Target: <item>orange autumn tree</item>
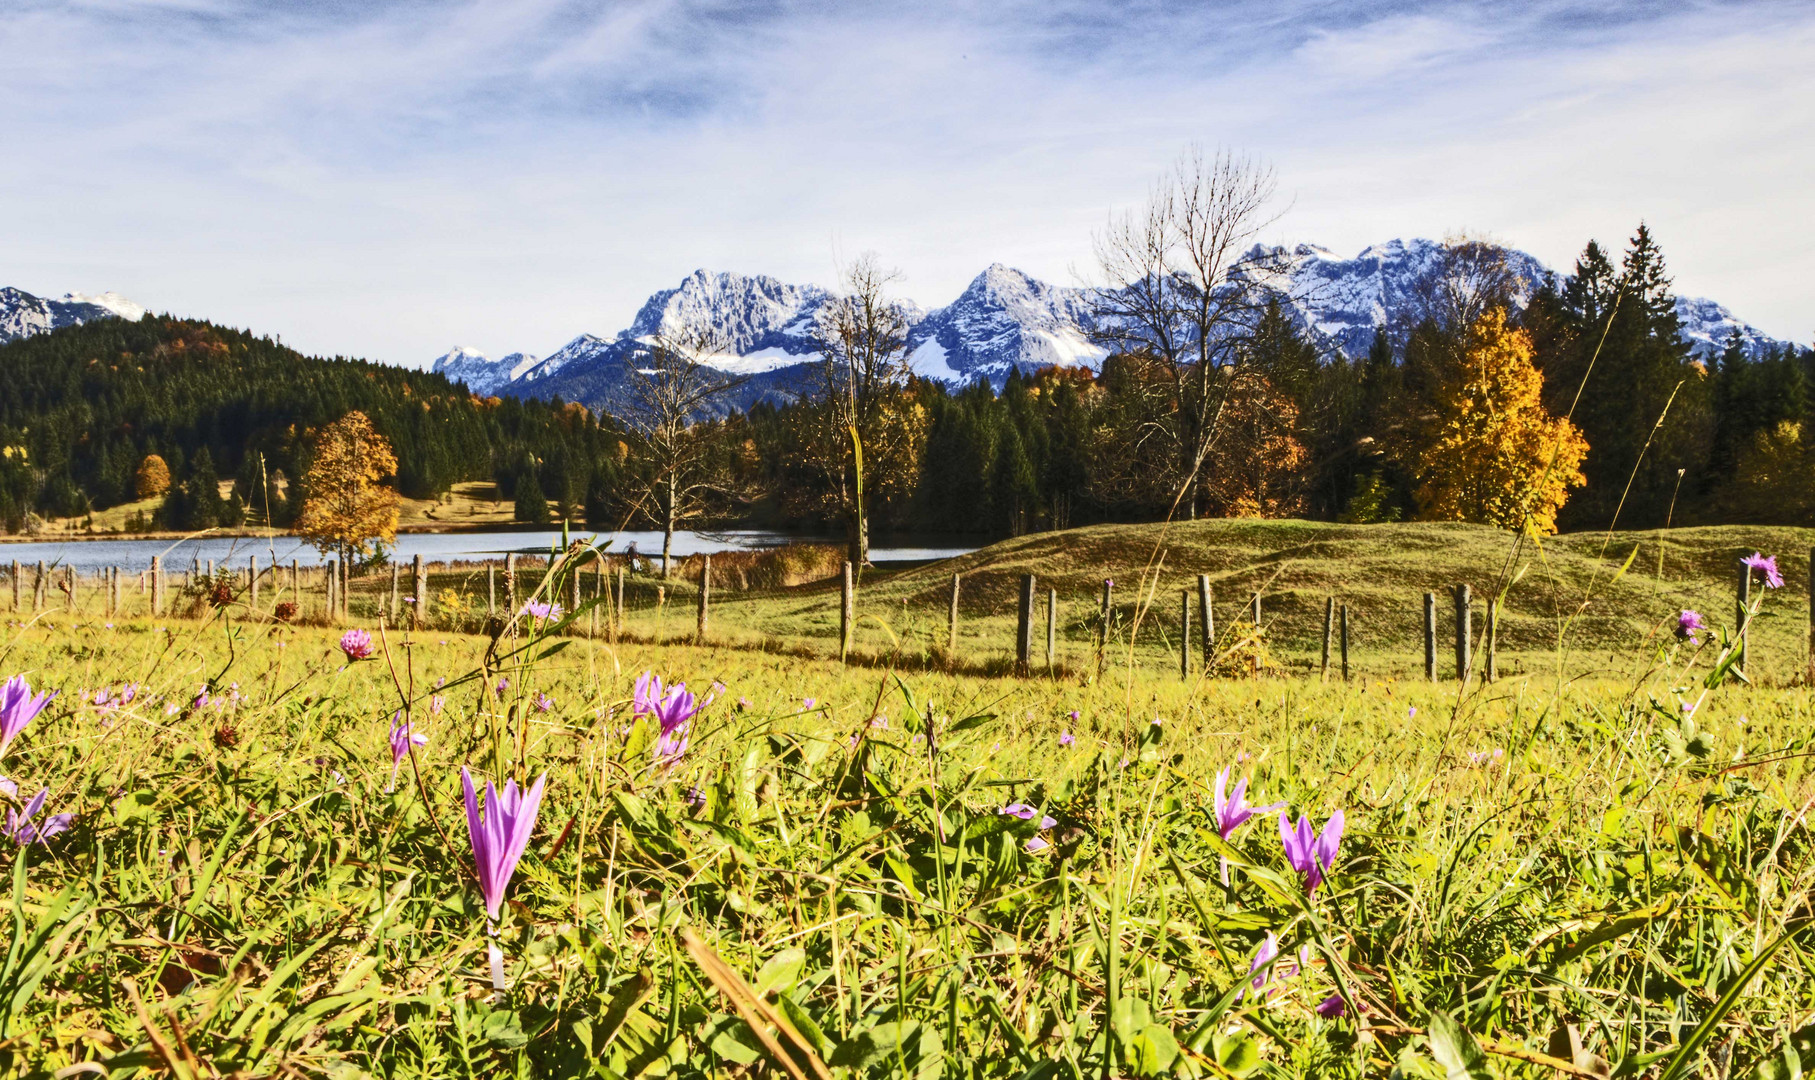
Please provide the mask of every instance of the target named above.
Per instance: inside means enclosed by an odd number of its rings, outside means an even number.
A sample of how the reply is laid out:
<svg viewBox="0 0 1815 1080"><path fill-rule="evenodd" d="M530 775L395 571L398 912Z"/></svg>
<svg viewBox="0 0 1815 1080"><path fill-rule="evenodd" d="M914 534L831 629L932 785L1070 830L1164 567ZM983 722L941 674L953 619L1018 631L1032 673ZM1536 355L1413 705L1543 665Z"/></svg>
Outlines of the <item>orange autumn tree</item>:
<svg viewBox="0 0 1815 1080"><path fill-rule="evenodd" d="M354 555L369 556L377 543L394 543L399 514L399 497L384 481L395 473L398 465L388 440L375 431L365 414L354 410L322 431L315 442L312 459L303 481L307 497L295 526L297 533L311 540L324 553L337 553L347 566Z"/></svg>
<svg viewBox="0 0 1815 1080"><path fill-rule="evenodd" d="M1497 307L1478 317L1465 331L1458 360L1434 396L1439 411L1425 430L1429 441L1417 455L1419 484L1416 494L1423 519L1466 521L1549 534L1556 531L1556 516L1571 490L1586 483L1580 467L1589 447L1580 430L1567 419L1550 416L1541 402L1542 377L1534 365L1532 341L1524 330L1507 325L1505 311Z"/></svg>

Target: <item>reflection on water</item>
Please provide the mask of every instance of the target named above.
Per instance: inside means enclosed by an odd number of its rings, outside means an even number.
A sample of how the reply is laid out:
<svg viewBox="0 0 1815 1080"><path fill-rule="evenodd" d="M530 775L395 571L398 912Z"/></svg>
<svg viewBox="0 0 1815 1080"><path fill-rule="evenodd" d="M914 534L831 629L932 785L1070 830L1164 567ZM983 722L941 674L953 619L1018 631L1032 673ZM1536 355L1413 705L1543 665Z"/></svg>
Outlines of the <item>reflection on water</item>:
<svg viewBox="0 0 1815 1080"><path fill-rule="evenodd" d="M164 564L173 570L210 561L223 565L242 565L252 556L262 563L317 565L326 560L317 549L294 536L254 538L206 537L176 541L139 539L49 540L0 544L0 563L15 561L27 565L41 561L86 572L114 565L132 573L149 567L153 556L163 555ZM544 554L560 542L560 531L531 531L399 534L392 558L406 563L419 554L428 562L501 558L505 553ZM838 543L828 537L763 530L734 530L719 532L676 531L672 551L677 556L736 550L755 550L795 542ZM888 543L871 548L874 561L921 561L952 557L976 550L976 543L945 543L949 538L914 538L913 542ZM657 531L625 531L599 535L613 553L625 553L633 547L640 556L660 556L662 537ZM592 539L595 534L575 530L573 539Z"/></svg>

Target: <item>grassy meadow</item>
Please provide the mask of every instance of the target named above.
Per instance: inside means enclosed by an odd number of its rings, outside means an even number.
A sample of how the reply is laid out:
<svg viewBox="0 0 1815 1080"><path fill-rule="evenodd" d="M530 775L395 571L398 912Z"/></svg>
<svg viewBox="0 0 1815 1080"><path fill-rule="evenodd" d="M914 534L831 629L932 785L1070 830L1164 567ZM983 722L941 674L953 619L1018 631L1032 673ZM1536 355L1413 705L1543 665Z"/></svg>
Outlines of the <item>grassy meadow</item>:
<svg viewBox="0 0 1815 1080"><path fill-rule="evenodd" d="M4 750L0 772L72 825L42 843L2 843L11 902L0 994L0 1061L10 1075L694 1077L1507 1076L1794 1076L1815 1067L1815 985L1809 954L1811 692L1781 678L1741 686L1718 672L1718 644L1694 649L1660 636L1594 643L1589 672L1531 663L1484 687L1363 672L1348 685L1275 673L1189 680L1123 638L1105 661L1023 681L877 657L848 667L817 657L813 634L765 651L627 639L654 614L629 611L626 641L567 635L593 614L495 639L441 628L373 633L374 657L350 663L336 626L274 623L238 597L184 619L22 612L0 637L0 671L60 693ZM461 792L461 766L483 779L547 777L546 795L496 929L506 989L494 989ZM1224 830L1215 789L1220 769L1251 780L1249 802L1345 827L1315 889L1288 859L1273 811ZM662 760L655 721L632 704L634 681L646 669L712 698L688 724L685 753ZM1391 540L1384 532L1330 561L1296 557L1279 576L1310 597L1341 582L1366 604L1361 571ZM1080 590L1096 574L1086 531L1055 553L1014 541L1029 565L1074 566ZM947 566L878 580L873 602L937 587ZM1758 626L1804 619L1800 588L1763 595ZM404 714L426 741L402 757L395 789L389 729ZM1463 539L1402 557L1442 581ZM985 584L1022 572L1011 562L967 569ZM1631 568L1589 605L1625 589L1652 590ZM786 635L786 599L760 600ZM1588 556L1553 542L1548 566ZM1659 592L1629 617L1663 606L1682 602ZM756 632L723 615L726 637Z"/></svg>

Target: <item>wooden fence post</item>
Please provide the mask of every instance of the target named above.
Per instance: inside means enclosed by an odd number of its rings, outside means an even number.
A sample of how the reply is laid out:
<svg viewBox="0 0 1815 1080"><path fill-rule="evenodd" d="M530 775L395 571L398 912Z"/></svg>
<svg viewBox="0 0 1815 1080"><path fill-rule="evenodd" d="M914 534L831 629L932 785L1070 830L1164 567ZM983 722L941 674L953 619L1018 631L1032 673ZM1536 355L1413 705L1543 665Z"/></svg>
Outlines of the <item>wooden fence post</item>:
<svg viewBox="0 0 1815 1080"><path fill-rule="evenodd" d="M259 576L257 556L249 556L248 565L248 591L249 605L253 613L257 611L259 603Z"/></svg>
<svg viewBox="0 0 1815 1080"><path fill-rule="evenodd" d="M1057 614L1058 609L1056 588L1048 587L1046 651L1046 666L1050 675L1056 668Z"/></svg>
<svg viewBox="0 0 1815 1080"><path fill-rule="evenodd" d="M1201 648L1203 659L1203 669L1207 676L1214 674L1214 643L1215 629L1211 586L1208 574L1198 574L1197 579Z"/></svg>
<svg viewBox="0 0 1815 1080"><path fill-rule="evenodd" d="M1809 575L1809 621L1808 632L1809 654L1806 683L1815 687L1815 546L1810 550Z"/></svg>
<svg viewBox="0 0 1815 1080"><path fill-rule="evenodd" d="M1181 590L1181 612L1179 654L1180 679L1188 679L1190 674L1190 663L1192 646L1191 639L1191 618L1192 596L1190 590Z"/></svg>
<svg viewBox="0 0 1815 1080"><path fill-rule="evenodd" d="M401 612L401 565L393 561L391 565L391 572L390 593L388 609L390 623L394 626L399 624Z"/></svg>
<svg viewBox="0 0 1815 1080"><path fill-rule="evenodd" d="M1348 608L1345 602L1339 609L1340 633L1340 653L1342 681L1346 684L1350 679L1349 650L1350 638L1349 629Z"/></svg>
<svg viewBox="0 0 1815 1080"><path fill-rule="evenodd" d="M1262 619L1262 608L1261 595L1258 591L1251 595L1249 607L1249 619L1257 629L1261 626Z"/></svg>
<svg viewBox="0 0 1815 1080"><path fill-rule="evenodd" d="M1320 681L1327 682L1332 650L1332 638L1334 627L1335 603L1334 596L1326 597L1326 609L1324 614L1320 672Z"/></svg>
<svg viewBox="0 0 1815 1080"><path fill-rule="evenodd" d="M164 587L161 557L153 554L150 569L151 615L155 617L161 615L163 609L164 593Z"/></svg>
<svg viewBox="0 0 1815 1080"><path fill-rule="evenodd" d="M42 559L37 563L37 570L34 583L34 611L39 611L45 608L47 601L48 574L46 564Z"/></svg>
<svg viewBox="0 0 1815 1080"><path fill-rule="evenodd" d="M1424 620L1423 629L1425 660L1425 676L1427 681L1436 682L1436 603L1434 591L1424 593Z"/></svg>
<svg viewBox="0 0 1815 1080"><path fill-rule="evenodd" d="M701 554L702 564L700 573L696 637L696 642L702 645L706 643L708 631L709 606L711 582L711 560L709 554Z"/></svg>
<svg viewBox="0 0 1815 1080"><path fill-rule="evenodd" d="M961 584L961 575L955 572L951 577L948 619L948 636L947 659L948 664L955 664L958 634L959 607Z"/></svg>
<svg viewBox="0 0 1815 1080"><path fill-rule="evenodd" d="M16 560L12 560L11 567L12 610L16 612L21 608L21 570L20 563Z"/></svg>
<svg viewBox="0 0 1815 1080"><path fill-rule="evenodd" d="M1100 678L1104 668L1110 632L1112 611L1113 579L1105 579L1103 585L1097 644L1097 672Z"/></svg>
<svg viewBox="0 0 1815 1080"><path fill-rule="evenodd" d="M1015 672L1018 676L1026 677L1030 673L1031 663L1031 625L1035 578L1033 574L1026 574L1022 577L1018 609Z"/></svg>
<svg viewBox="0 0 1815 1080"><path fill-rule="evenodd" d="M842 563L839 655L841 663L847 662L852 640L852 625L854 614L854 583L852 562L847 559Z"/></svg>
<svg viewBox="0 0 1815 1080"><path fill-rule="evenodd" d="M65 564L64 584L67 596L67 610L73 615L77 609L77 576L73 565Z"/></svg>
<svg viewBox="0 0 1815 1080"><path fill-rule="evenodd" d="M623 566L617 569L617 591L612 638L615 643L627 620L627 613L625 608L626 594L626 570Z"/></svg>
<svg viewBox="0 0 1815 1080"><path fill-rule="evenodd" d="M1486 611L1484 680L1489 683L1497 681L1498 676L1497 665L1497 623L1499 607L1499 595L1491 595L1488 600Z"/></svg>
<svg viewBox="0 0 1815 1080"><path fill-rule="evenodd" d="M107 613L110 618L117 614L120 599L119 567L108 567L107 574Z"/></svg>
<svg viewBox="0 0 1815 1080"><path fill-rule="evenodd" d="M428 597L427 571L421 554L416 554L413 558L413 576L412 589L414 596L411 624L412 629L427 627L427 613L426 608Z"/></svg>
<svg viewBox="0 0 1815 1080"><path fill-rule="evenodd" d="M1472 627L1472 589L1465 583L1454 586L1453 595L1455 614L1455 644L1456 678L1458 682L1467 682L1471 667Z"/></svg>
<svg viewBox="0 0 1815 1080"><path fill-rule="evenodd" d="M503 617L509 625L514 626L519 606L517 597L516 578L516 553L506 553L504 565L504 608Z"/></svg>
<svg viewBox="0 0 1815 1080"><path fill-rule="evenodd" d="M568 609L570 613L578 611L582 601L581 579L584 569L571 553L563 556L563 568L567 569L567 563L573 562L569 576L568 587ZM709 569L710 560L708 555L706 563Z"/></svg>
<svg viewBox="0 0 1815 1080"><path fill-rule="evenodd" d="M339 621L341 605L339 593L341 577L339 560L330 560L327 564L326 589L327 616L330 622Z"/></svg>
<svg viewBox="0 0 1815 1080"><path fill-rule="evenodd" d="M1739 674L1745 679L1749 655L1751 568L1743 562L1739 564L1736 588L1736 623L1739 653L1737 667Z"/></svg>

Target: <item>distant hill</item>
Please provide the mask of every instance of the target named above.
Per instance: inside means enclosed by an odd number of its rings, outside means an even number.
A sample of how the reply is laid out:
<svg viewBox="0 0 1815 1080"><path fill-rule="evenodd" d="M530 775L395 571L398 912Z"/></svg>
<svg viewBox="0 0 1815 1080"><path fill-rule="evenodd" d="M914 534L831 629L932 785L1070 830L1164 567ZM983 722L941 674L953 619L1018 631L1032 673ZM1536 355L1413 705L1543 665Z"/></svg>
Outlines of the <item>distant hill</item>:
<svg viewBox="0 0 1815 1080"><path fill-rule="evenodd" d="M135 321L109 317L70 324L1 344L0 443L0 517L14 526L25 509L67 516L132 500L136 468L148 453L163 457L179 485L199 471L223 480L241 475L257 451L267 471L302 476L314 431L353 410L364 411L391 443L399 462L396 485L408 497L430 497L463 480L490 480L534 469L545 487L579 505L599 470L617 462L618 433L583 411L544 401L482 399L443 375L351 359L308 357L265 337L197 321L147 315Z"/></svg>
<svg viewBox="0 0 1815 1080"><path fill-rule="evenodd" d="M12 287L0 287L0 345L36 334L106 318L118 318L135 321L144 317L147 309L112 292L92 296L76 293L67 294L59 299L45 299Z"/></svg>

